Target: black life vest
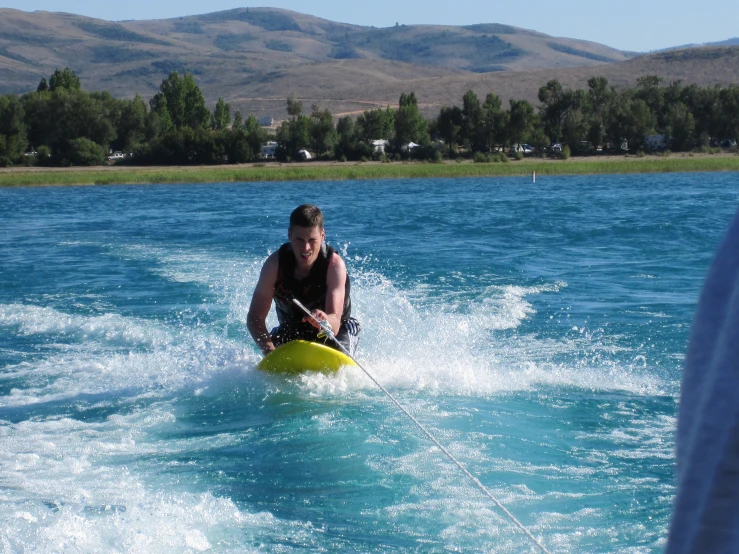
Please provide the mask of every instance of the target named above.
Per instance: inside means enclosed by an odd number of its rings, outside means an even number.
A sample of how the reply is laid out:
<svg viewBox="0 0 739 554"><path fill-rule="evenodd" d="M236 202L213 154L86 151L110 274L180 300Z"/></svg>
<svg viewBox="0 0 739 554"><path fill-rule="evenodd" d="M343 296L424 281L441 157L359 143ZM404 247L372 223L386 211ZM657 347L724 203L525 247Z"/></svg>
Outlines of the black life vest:
<svg viewBox="0 0 739 554"><path fill-rule="evenodd" d="M327 277L329 262L335 250L323 243L317 259L311 268L308 275L301 280L294 277L296 261L291 243L282 244L278 252L278 272L275 284L274 298L278 320L281 326L295 326L310 325L306 323L301 323L305 315L292 301L294 297L310 310L318 309L326 311ZM351 314L350 281L347 273L343 310L341 317L342 325L348 320Z"/></svg>

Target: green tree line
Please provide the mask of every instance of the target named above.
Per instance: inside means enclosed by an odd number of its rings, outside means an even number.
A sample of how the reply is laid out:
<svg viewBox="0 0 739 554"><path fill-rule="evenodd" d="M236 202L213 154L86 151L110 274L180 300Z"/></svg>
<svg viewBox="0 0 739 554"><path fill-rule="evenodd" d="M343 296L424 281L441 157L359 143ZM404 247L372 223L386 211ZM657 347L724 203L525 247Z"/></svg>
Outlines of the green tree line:
<svg viewBox="0 0 739 554"><path fill-rule="evenodd" d="M397 107L370 109L355 117L336 117L316 104L304 114L302 102L291 95L287 100L288 117L276 131L276 158L287 161L300 159L302 150L324 159L358 160L382 157L432 159L462 155L484 156L526 143L540 152L550 151L553 144L561 144L575 155L601 149L641 151L648 147L647 136L665 135L664 147L680 151L739 139L739 87L684 85L680 82L665 84L656 75L639 78L636 87L618 90L602 77L590 78L587 89L567 89L555 78L538 89L538 107L525 100L511 99L507 108L494 92L481 99L471 90L464 94L460 106L443 106L436 118L424 118L414 92L401 94ZM244 119L238 111L232 114L230 105L220 97L211 112L192 75L172 72L147 104L138 94L133 100L115 99L107 92L85 92L73 70L64 68L41 80L35 92L0 97L0 166L34 163L41 165L92 165L104 163L109 151L132 153L136 164L149 165L242 163L258 160L263 145L270 139L253 115ZM37 153L32 156L25 155L30 149Z"/></svg>
<svg viewBox="0 0 739 554"><path fill-rule="evenodd" d="M253 116L243 119L238 111L232 117L230 105L219 98L212 113L207 109L204 96L190 74L180 75L173 71L161 84L160 89L148 104L138 95L132 100L115 99L107 92L87 92L82 90L79 78L68 68L54 72L49 80L42 79L36 91L19 96L0 96L0 165L6 166L29 162L28 149L36 153L32 158L33 163L41 165L96 165L104 163L110 150L132 153L136 163L153 165L243 163L258 159L262 145L267 141L266 133Z"/></svg>
<svg viewBox="0 0 739 554"><path fill-rule="evenodd" d="M527 101L510 99L510 109L503 109L500 97L489 93L482 103L473 91L467 91L462 100L462 107L443 107L434 128L449 147L456 145L472 152L487 152L496 147L504 147L526 143L543 152L554 144L566 145L574 153L587 153L599 148L619 151L627 148L633 152L647 149L647 136L664 135L661 148L683 151L727 141L735 143L739 135L739 86L702 87L695 85L683 86L679 81L663 86L660 77L648 76L637 79L637 87L617 90L603 77L589 78L587 90L564 88L556 78L541 86L538 92L539 106L535 107Z"/></svg>

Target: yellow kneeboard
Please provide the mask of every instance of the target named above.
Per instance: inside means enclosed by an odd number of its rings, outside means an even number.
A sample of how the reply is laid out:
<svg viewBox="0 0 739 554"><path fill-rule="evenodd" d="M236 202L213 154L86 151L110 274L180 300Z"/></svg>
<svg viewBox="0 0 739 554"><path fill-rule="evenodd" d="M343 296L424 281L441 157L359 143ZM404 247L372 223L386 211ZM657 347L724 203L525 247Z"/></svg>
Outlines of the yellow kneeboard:
<svg viewBox="0 0 739 554"><path fill-rule="evenodd" d="M350 357L339 351L322 344L303 340L294 340L280 346L263 358L258 365L259 369L273 373L288 374L297 374L309 371L325 373L332 373L345 366L355 366L356 364Z"/></svg>

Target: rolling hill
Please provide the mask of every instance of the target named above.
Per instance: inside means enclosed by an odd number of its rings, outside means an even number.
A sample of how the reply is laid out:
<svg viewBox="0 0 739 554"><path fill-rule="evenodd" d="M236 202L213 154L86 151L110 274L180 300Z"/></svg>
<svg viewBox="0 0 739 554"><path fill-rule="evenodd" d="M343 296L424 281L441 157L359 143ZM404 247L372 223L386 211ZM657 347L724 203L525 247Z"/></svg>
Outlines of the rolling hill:
<svg viewBox="0 0 739 554"><path fill-rule="evenodd" d="M710 42L701 44L694 43L671 47L659 50L658 52L672 51L677 50L681 50L691 48L716 47L715 46L739 46L739 37L735 37L721 41Z"/></svg>
<svg viewBox="0 0 739 554"><path fill-rule="evenodd" d="M17 93L35 89L40 79L59 67L70 66L80 77L86 90L107 90L117 97L132 97L138 92L146 99L155 93L161 82L172 70L192 72L211 105L221 96L245 114L284 116L286 95L295 92L308 108L313 102L329 108L334 114L353 113L397 102L400 92L413 90L429 113L446 104L459 103L464 92L470 88L483 95L494 91L505 100L512 97L535 100L538 87L555 76L566 86L583 86L591 75L604 75L616 86L633 85L639 75L649 74L703 84L736 82L739 71L738 47L706 48L664 52L638 57L592 42L554 37L528 30L493 23L464 26L401 25L383 29L338 23L286 10L266 8L242 8L233 10L165 20L110 22L71 14L0 9L0 93Z"/></svg>
<svg viewBox="0 0 739 554"><path fill-rule="evenodd" d="M60 66L70 64L90 89L106 88L117 95L131 94L135 90L145 95L152 94L170 70L187 70L206 82L227 87L258 81L267 82L279 71L311 64L346 60L379 70L378 62L414 65L416 70L404 69L413 78L424 72L429 78L442 73L499 71L578 66L623 61L628 57L620 51L595 43L553 37L532 31L496 24L483 24L464 27L444 26L399 26L382 29L337 23L290 11L265 8L243 8L221 12L167 20L111 22L64 13L28 12L0 8L0 69L2 73L2 92L21 92L35 87L40 78ZM388 74L398 73L391 68Z"/></svg>
<svg viewBox="0 0 739 554"><path fill-rule="evenodd" d="M375 98L378 105L396 104L401 92L414 90L427 114L435 114L444 105L461 105L462 97L467 90L474 90L481 99L491 91L499 95L506 105L511 98L528 100L534 104L538 104L537 94L539 87L552 79L558 79L565 87L586 89L589 77L600 76L607 78L610 84L620 88L637 86L637 78L648 75L656 75L662 78L664 83L679 81L686 85L694 83L703 86L739 84L739 46L680 50L646 55L619 63L580 67L480 74L453 75L436 78L422 78L395 84L380 84L335 90L332 102L337 107L336 112L340 112L341 104L335 99ZM307 96L313 91L301 87L301 93ZM249 99L252 105L259 105L257 99Z"/></svg>

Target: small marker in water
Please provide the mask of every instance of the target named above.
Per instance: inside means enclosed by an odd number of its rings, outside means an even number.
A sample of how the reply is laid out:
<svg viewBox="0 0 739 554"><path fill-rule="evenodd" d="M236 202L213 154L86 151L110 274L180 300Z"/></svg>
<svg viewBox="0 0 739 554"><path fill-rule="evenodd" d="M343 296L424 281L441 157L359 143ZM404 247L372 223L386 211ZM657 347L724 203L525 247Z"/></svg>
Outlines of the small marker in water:
<svg viewBox="0 0 739 554"><path fill-rule="evenodd" d="M534 171L532 171L532 183L536 183L536 172Z"/></svg>

